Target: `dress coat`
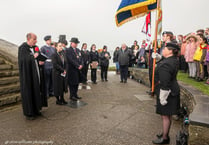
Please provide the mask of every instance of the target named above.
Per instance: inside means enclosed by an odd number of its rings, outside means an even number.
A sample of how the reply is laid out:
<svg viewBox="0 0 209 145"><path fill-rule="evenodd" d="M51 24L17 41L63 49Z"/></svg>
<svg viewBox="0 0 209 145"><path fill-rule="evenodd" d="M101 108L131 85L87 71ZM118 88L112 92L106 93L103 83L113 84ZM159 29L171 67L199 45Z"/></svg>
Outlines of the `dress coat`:
<svg viewBox="0 0 209 145"><path fill-rule="evenodd" d="M82 65L83 65L83 63L80 50L77 48L73 49L72 47L66 49L66 54L68 67L67 67L68 83L70 85L77 85L81 82L85 81L85 76L83 76L83 75L79 69L79 66Z"/></svg>
<svg viewBox="0 0 209 145"><path fill-rule="evenodd" d="M54 89L54 95L57 96L62 96L64 92L67 92L67 74L65 77L60 75L66 70L67 70L67 60L65 54L66 53L60 52L55 51L55 52L52 56L53 70L52 74L53 78L54 86L53 85Z"/></svg>
<svg viewBox="0 0 209 145"><path fill-rule="evenodd" d="M165 58L159 62L156 68L155 73L155 93L157 96L157 101L156 112L157 114L166 115L173 115L177 114L180 107L180 89L177 80L177 76L179 63L176 57L174 56L170 56L172 57ZM164 105L161 105L159 97L160 95L160 89L165 90L171 90L171 91L167 99L167 104L163 106Z"/></svg>

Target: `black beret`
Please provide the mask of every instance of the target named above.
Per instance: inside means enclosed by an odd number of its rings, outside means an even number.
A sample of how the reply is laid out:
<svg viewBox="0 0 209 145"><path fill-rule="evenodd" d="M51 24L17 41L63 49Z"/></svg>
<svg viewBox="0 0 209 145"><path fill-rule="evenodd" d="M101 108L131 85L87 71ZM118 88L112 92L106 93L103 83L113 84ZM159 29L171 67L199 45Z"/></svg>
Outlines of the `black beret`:
<svg viewBox="0 0 209 145"><path fill-rule="evenodd" d="M166 43L166 47L170 48L171 49L175 49L180 50L180 48L177 44L173 43Z"/></svg>
<svg viewBox="0 0 209 145"><path fill-rule="evenodd" d="M44 37L44 40L47 41L51 39L51 37L52 36L48 35Z"/></svg>

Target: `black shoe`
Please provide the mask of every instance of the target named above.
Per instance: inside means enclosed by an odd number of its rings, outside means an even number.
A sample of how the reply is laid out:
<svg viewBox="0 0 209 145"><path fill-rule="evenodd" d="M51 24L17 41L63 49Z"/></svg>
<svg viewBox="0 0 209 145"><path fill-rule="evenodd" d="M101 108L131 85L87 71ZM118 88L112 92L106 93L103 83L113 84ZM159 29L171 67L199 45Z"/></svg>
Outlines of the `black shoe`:
<svg viewBox="0 0 209 145"><path fill-rule="evenodd" d="M121 80L120 83L123 83L123 80Z"/></svg>
<svg viewBox="0 0 209 145"><path fill-rule="evenodd" d="M41 112L37 112L36 115L37 116L42 116L42 113Z"/></svg>
<svg viewBox="0 0 209 145"><path fill-rule="evenodd" d="M161 136L160 138L156 138L158 139L152 141L153 144L169 144L170 142L170 138L168 136L168 139L163 139Z"/></svg>
<svg viewBox="0 0 209 145"><path fill-rule="evenodd" d="M127 83L127 80L125 80L124 83Z"/></svg>
<svg viewBox="0 0 209 145"><path fill-rule="evenodd" d="M105 81L107 82L109 80L106 79Z"/></svg>
<svg viewBox="0 0 209 145"><path fill-rule="evenodd" d="M94 83L93 81L93 84L97 84L96 80Z"/></svg>
<svg viewBox="0 0 209 145"><path fill-rule="evenodd" d="M77 100L82 99L82 97L76 96L75 98L79 99Z"/></svg>
<svg viewBox="0 0 209 145"><path fill-rule="evenodd" d="M152 92L153 91L146 91L146 93L150 95Z"/></svg>
<svg viewBox="0 0 209 145"><path fill-rule="evenodd" d="M49 97L53 97L55 95L53 94L49 94Z"/></svg>
<svg viewBox="0 0 209 145"><path fill-rule="evenodd" d="M35 117L33 116L26 116L26 119L29 120L35 120Z"/></svg>
<svg viewBox="0 0 209 145"><path fill-rule="evenodd" d="M199 79L196 81L201 82L204 80L199 78Z"/></svg>
<svg viewBox="0 0 209 145"><path fill-rule="evenodd" d="M77 101L77 98L75 97L71 97L70 100L75 101Z"/></svg>
<svg viewBox="0 0 209 145"><path fill-rule="evenodd" d="M103 78L101 81L104 82Z"/></svg>
<svg viewBox="0 0 209 145"><path fill-rule="evenodd" d="M84 86L85 85L89 84L87 82L83 82Z"/></svg>
<svg viewBox="0 0 209 145"><path fill-rule="evenodd" d="M156 137L158 138L162 138L163 137L163 133L159 134L157 134Z"/></svg>
<svg viewBox="0 0 209 145"><path fill-rule="evenodd" d="M60 101L56 101L56 104L58 105L62 105L64 104Z"/></svg>
<svg viewBox="0 0 209 145"><path fill-rule="evenodd" d="M69 103L64 100L64 99L60 101L62 102L61 103L64 105L68 104Z"/></svg>

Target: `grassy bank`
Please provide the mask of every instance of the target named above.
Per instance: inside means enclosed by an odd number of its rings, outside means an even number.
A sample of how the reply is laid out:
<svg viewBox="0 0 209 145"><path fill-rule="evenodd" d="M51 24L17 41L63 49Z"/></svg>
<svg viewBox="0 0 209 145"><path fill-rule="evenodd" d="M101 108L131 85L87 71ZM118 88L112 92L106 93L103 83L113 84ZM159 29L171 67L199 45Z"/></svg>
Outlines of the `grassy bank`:
<svg viewBox="0 0 209 145"><path fill-rule="evenodd" d="M209 95L209 85L205 84L205 81L201 82L197 82L196 80L189 78L187 73L183 73L179 72L177 78L178 80L190 85L194 87L204 93L204 94Z"/></svg>

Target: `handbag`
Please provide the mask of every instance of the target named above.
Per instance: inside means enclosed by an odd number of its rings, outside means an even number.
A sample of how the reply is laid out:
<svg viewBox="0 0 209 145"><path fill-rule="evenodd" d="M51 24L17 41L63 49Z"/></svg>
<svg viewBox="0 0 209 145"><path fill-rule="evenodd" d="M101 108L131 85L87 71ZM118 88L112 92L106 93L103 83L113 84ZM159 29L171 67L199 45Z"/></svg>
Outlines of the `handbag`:
<svg viewBox="0 0 209 145"><path fill-rule="evenodd" d="M93 61L91 64L93 65L91 65L92 69L96 69L98 65L98 62L97 61Z"/></svg>

